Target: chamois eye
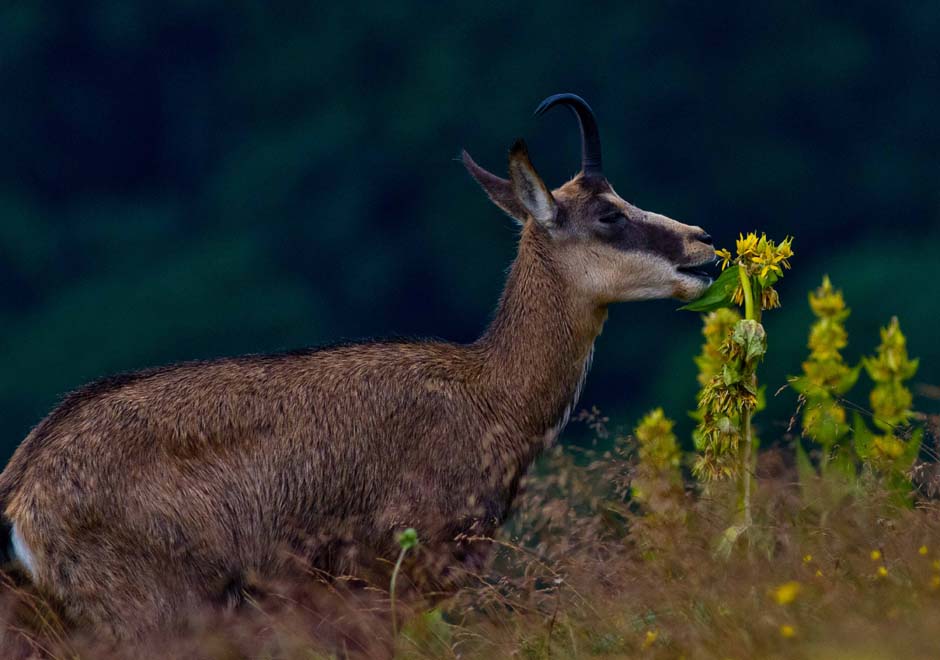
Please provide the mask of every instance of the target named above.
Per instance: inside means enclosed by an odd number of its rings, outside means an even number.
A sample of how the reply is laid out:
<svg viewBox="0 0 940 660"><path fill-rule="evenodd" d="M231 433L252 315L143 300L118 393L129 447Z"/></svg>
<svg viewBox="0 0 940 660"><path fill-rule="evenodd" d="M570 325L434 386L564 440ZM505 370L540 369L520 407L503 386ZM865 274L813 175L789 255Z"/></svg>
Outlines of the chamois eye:
<svg viewBox="0 0 940 660"><path fill-rule="evenodd" d="M605 224L615 224L625 220L625 216L621 213L610 213L602 216L598 218L598 222Z"/></svg>

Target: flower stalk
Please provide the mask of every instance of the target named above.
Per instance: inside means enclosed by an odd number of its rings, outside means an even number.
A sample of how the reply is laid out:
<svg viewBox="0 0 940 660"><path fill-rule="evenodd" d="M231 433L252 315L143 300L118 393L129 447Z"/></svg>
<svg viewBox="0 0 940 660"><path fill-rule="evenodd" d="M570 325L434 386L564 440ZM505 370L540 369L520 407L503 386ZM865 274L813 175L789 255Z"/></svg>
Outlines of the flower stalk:
<svg viewBox="0 0 940 660"><path fill-rule="evenodd" d="M739 278L743 292L743 297L745 308L745 318L759 321L759 316L755 311L755 307L750 279L747 273L747 269L742 265L738 265Z"/></svg>
<svg viewBox="0 0 940 660"><path fill-rule="evenodd" d="M751 508L751 476L753 469L752 451L754 442L751 422L752 408L745 408L742 414L743 429L744 437L741 475L742 485L742 508L745 528L749 528L753 524ZM742 264L738 266L745 306L745 319L759 323L759 307L755 304L753 290L746 267ZM753 390L757 389L756 371L750 375Z"/></svg>
<svg viewBox="0 0 940 660"><path fill-rule="evenodd" d="M396 562L393 569L390 581L390 610L393 635L397 637L398 631L398 627L396 605L396 594L397 578L401 569L404 559L407 553L418 545L418 538L417 531L413 528L406 528L397 538L400 547L400 551Z"/></svg>

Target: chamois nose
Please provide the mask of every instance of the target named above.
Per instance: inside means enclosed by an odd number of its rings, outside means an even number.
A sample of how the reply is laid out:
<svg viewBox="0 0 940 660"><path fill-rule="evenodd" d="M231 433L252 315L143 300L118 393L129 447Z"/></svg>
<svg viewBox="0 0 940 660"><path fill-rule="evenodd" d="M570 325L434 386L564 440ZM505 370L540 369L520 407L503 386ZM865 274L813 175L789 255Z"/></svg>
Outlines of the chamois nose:
<svg viewBox="0 0 940 660"><path fill-rule="evenodd" d="M713 241L712 237L706 232L702 231L694 237L699 241L707 245L712 245Z"/></svg>

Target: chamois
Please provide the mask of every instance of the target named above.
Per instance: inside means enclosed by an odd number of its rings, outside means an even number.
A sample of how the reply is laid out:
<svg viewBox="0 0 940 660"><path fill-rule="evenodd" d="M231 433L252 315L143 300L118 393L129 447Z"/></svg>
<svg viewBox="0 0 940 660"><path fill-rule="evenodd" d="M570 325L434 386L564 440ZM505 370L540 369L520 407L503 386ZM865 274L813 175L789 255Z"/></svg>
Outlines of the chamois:
<svg viewBox="0 0 940 660"><path fill-rule="evenodd" d="M484 170L464 150L462 163L495 204L520 225L519 247L493 321L478 340L465 346L439 341L371 341L279 354L190 362L106 378L73 392L28 434L0 476L0 510L13 555L36 586L59 601L68 619L125 637L174 622L177 613L219 598L249 575L284 576L298 556L325 573L354 572L397 553L396 532L416 527L425 547L439 549L455 566L480 564L485 552L465 539L491 533L507 516L521 478L540 451L560 434L578 397L611 303L673 297L687 302L703 293L711 278L703 268L715 262L710 238L703 230L633 206L617 195L603 174L599 134L594 114L583 98L562 93L543 100L536 114L561 104L574 111L581 130L582 169L574 178L551 192L535 170L521 139L510 150L507 180Z"/></svg>

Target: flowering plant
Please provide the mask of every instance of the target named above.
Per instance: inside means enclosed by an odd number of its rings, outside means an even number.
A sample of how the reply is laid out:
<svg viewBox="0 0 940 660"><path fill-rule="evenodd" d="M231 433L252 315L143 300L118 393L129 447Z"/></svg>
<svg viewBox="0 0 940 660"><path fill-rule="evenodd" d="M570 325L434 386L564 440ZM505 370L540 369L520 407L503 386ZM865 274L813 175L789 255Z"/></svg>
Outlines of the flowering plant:
<svg viewBox="0 0 940 660"><path fill-rule="evenodd" d="M633 497L647 509L649 515L665 519L680 519L682 514L683 485L680 471L681 453L673 429L674 423L664 415L662 408L657 408L645 415L636 428L634 433L638 444L638 463L631 484Z"/></svg>
<svg viewBox="0 0 940 660"><path fill-rule="evenodd" d="M699 359L701 389L698 397L699 421L695 436L698 457L692 472L703 481L726 478L738 478L745 529L751 525L750 492L754 440L751 427L751 416L758 407L761 394L757 383L756 368L766 352L766 334L760 320L762 311L780 306L779 296L773 286L790 266L789 259L793 256L792 238L788 237L778 244L761 234L751 232L737 239L735 257L726 249L715 250L722 263L722 274L700 298L682 308L690 311L711 312L734 305L745 307L744 318L726 313L714 313L705 318L706 344Z"/></svg>
<svg viewBox="0 0 940 660"><path fill-rule="evenodd" d="M821 286L809 294L809 305L816 319L810 331L808 346L811 352L808 360L803 363L803 375L789 382L803 398L805 406L802 418L803 435L821 444L820 470L824 472L829 464L838 455L854 476L854 459L846 455L846 448L839 449L837 443L849 430L844 407L839 403L839 398L854 386L859 374L861 366L850 367L844 361L840 351L848 344L848 335L844 323L850 313L844 301L842 291L834 289L828 276L824 276Z"/></svg>
<svg viewBox="0 0 940 660"><path fill-rule="evenodd" d="M859 456L875 470L883 474L888 480L906 491L909 484L908 472L919 454L923 429L915 429L906 440L901 433L911 417L912 394L904 383L917 372L918 360L908 358L906 339L900 327L897 317L893 317L888 326L881 329L881 344L877 347L875 356L863 358L862 364L875 384L870 395L874 424L882 434L872 434L859 416L855 421L855 446Z"/></svg>

